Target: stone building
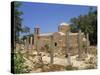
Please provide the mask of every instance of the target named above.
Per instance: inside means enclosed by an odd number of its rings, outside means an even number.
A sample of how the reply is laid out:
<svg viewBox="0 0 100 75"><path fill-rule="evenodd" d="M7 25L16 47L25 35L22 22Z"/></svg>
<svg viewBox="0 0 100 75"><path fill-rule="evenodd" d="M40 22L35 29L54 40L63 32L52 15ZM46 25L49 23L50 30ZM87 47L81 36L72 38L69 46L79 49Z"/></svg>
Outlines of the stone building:
<svg viewBox="0 0 100 75"><path fill-rule="evenodd" d="M57 50L61 49L59 50L61 50L65 48L66 48L66 41L67 43L66 39L66 35L67 37L66 32L69 31L70 31L70 25L66 23L61 23L58 27L58 31L57 32L49 33L40 33L40 28L39 27L35 27L34 30L34 46L36 47L38 43L38 48L41 49L42 47L46 47L44 46L48 44L50 47L51 43L50 45L51 41L53 41L53 45L52 46ZM75 33L69 32L69 42L70 46L69 44L70 48L75 48L73 49L77 48L78 44L77 40L78 38L78 33ZM82 35L81 39L82 43L86 42L85 36L84 33L81 33L81 37Z"/></svg>

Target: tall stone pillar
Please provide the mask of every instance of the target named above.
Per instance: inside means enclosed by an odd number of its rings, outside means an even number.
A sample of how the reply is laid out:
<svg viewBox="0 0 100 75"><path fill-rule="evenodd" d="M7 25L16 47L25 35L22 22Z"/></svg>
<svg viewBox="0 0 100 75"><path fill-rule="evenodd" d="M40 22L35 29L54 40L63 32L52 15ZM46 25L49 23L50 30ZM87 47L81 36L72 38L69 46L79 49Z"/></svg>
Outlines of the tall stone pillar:
<svg viewBox="0 0 100 75"><path fill-rule="evenodd" d="M81 37L81 30L79 30L78 35L78 58L80 61L81 57L82 53L81 52L81 48L82 50L81 46L82 42L80 41L82 40Z"/></svg>
<svg viewBox="0 0 100 75"><path fill-rule="evenodd" d="M33 46L32 48L33 37L30 37L30 48L32 51Z"/></svg>
<svg viewBox="0 0 100 75"><path fill-rule="evenodd" d="M27 53L29 53L29 36L27 36L26 45Z"/></svg>
<svg viewBox="0 0 100 75"><path fill-rule="evenodd" d="M34 47L36 51L37 49L37 36L38 35L34 34Z"/></svg>
<svg viewBox="0 0 100 75"><path fill-rule="evenodd" d="M89 52L88 51L89 41L89 36L87 32L86 37L86 52L85 53Z"/></svg>
<svg viewBox="0 0 100 75"><path fill-rule="evenodd" d="M39 53L39 36L37 35L35 35L34 43L35 49L37 52L38 55Z"/></svg>
<svg viewBox="0 0 100 75"><path fill-rule="evenodd" d="M54 47L53 40L53 36L51 34L51 38L50 51L50 64L53 64L54 60Z"/></svg>
<svg viewBox="0 0 100 75"><path fill-rule="evenodd" d="M68 38L70 38L69 35L69 33L71 32L67 31L66 36L66 54L69 53L70 45L70 39Z"/></svg>
<svg viewBox="0 0 100 75"><path fill-rule="evenodd" d="M70 31L68 30L66 33L66 53L67 63L68 61L67 65L72 65L71 62L70 49L70 36L69 35Z"/></svg>
<svg viewBox="0 0 100 75"><path fill-rule="evenodd" d="M27 43L25 38L24 43L24 49L27 50Z"/></svg>
<svg viewBox="0 0 100 75"><path fill-rule="evenodd" d="M35 27L34 30L34 44L36 51L37 49L36 45L37 47L37 45L39 33L40 31L39 32L40 28L39 27Z"/></svg>

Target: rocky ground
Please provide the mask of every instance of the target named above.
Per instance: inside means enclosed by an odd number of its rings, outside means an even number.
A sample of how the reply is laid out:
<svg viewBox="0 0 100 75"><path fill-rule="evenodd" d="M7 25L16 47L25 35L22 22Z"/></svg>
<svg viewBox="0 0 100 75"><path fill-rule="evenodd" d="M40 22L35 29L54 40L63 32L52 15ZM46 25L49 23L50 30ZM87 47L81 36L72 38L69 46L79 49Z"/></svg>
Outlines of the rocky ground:
<svg viewBox="0 0 100 75"><path fill-rule="evenodd" d="M64 57L56 57L55 55L53 64L50 64L50 58L49 54L42 52L41 51L41 56L37 56L37 52L33 52L33 54L28 56L29 57L24 56L25 61L26 59L25 65L27 65L30 70L30 72L42 72L57 71L65 71L67 66L68 66L68 59ZM81 70L82 69L92 69L96 68L97 59L94 55L90 54L87 54L89 55L85 58L79 61L80 60L77 60L78 55L73 56L72 55L70 59L71 61L71 67L74 68ZM42 61L41 59L42 57Z"/></svg>
<svg viewBox="0 0 100 75"><path fill-rule="evenodd" d="M27 70L29 70L29 72L46 72L55 71L59 71L74 70L78 70L89 69L93 69L97 68L97 54L96 49L95 47L91 47L87 54L83 55L82 56L81 60L78 60L78 54L76 55L70 56L70 64L69 66L69 62L68 58L65 57L63 53L63 55L58 55L60 54L56 52L54 55L54 60L53 64L50 64L50 54L46 52L38 52L42 55L38 55L38 54L35 50L31 50L29 51L33 51L29 53L27 52L28 50L25 50L22 46L22 50L21 54L22 52L24 59L27 61L24 63L27 67ZM86 57L83 57L84 56Z"/></svg>

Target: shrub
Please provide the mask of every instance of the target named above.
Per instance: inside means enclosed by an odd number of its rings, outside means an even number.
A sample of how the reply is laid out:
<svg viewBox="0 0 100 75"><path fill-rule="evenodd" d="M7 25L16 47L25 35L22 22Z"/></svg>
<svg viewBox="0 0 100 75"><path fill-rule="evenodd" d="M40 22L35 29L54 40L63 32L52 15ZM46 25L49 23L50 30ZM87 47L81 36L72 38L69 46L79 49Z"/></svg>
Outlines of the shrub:
<svg viewBox="0 0 100 75"><path fill-rule="evenodd" d="M47 52L51 52L49 50L49 45L48 44L44 44L46 45L44 46Z"/></svg>
<svg viewBox="0 0 100 75"><path fill-rule="evenodd" d="M14 55L14 59L12 59L13 63L14 63L13 67L14 73L18 73L16 74L21 73L25 73L26 72L25 69L26 71L25 67L26 67L24 64L25 61L22 54L20 53L14 53L13 57Z"/></svg>

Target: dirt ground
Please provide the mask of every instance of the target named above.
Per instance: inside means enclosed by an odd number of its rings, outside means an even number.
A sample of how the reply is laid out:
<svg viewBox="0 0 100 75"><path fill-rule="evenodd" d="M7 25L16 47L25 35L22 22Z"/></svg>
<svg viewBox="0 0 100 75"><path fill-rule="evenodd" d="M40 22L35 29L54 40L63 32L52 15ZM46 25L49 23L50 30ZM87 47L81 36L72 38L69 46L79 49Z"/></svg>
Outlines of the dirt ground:
<svg viewBox="0 0 100 75"><path fill-rule="evenodd" d="M50 64L50 56L47 54L43 52L41 52L42 56L41 54L42 59L41 62L38 58L40 57L37 56L37 52L34 51L31 56L30 54L27 59L27 57L24 57L25 61L26 59L25 65L27 65L30 70L30 72L43 72L58 71L65 71L66 70L66 66L68 66L68 58L62 57L56 57L55 55L53 64ZM81 61L77 60L78 55L70 56L70 60L71 64L73 67L77 67L78 70L86 69L90 69L94 68L92 69L96 68L97 62L97 57L95 55L91 54L87 54L87 57L84 58L84 60L79 60Z"/></svg>

